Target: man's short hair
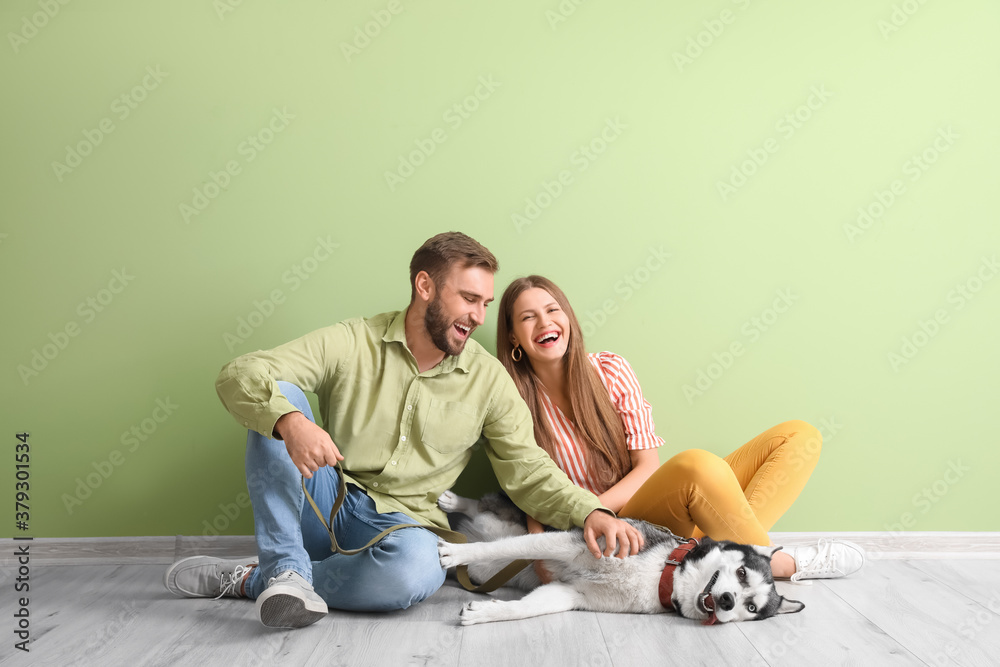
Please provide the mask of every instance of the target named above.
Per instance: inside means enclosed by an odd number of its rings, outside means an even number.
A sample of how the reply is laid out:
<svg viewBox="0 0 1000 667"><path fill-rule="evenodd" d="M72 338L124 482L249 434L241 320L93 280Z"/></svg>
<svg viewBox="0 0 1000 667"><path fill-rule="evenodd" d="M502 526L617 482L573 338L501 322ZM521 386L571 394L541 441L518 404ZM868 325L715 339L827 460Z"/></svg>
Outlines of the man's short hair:
<svg viewBox="0 0 1000 667"><path fill-rule="evenodd" d="M470 237L460 232L445 232L437 235L427 240L413 255L410 265L411 303L415 298L415 278L420 271L426 271L436 286L440 286L453 265L457 263L463 268L479 266L494 274L499 270L499 265L494 255L485 247Z"/></svg>

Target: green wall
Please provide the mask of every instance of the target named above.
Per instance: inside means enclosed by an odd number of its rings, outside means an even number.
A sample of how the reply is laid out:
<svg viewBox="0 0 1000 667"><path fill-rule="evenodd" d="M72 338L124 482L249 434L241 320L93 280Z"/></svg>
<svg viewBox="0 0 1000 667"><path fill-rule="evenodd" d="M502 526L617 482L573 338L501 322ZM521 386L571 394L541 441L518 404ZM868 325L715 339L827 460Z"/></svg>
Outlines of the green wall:
<svg viewBox="0 0 1000 667"><path fill-rule="evenodd" d="M363 2L74 2L10 0L3 3L0 262L3 282L2 434L10 446L0 467L0 498L13 499L15 433L30 431L30 526L34 536L200 535L213 522L231 535L252 532L251 513L242 507L244 432L223 409L212 386L221 365L241 353L271 347L344 318L403 308L409 296L406 265L417 246L436 232L459 228L483 242L500 258L496 295L517 274L543 272L564 287L585 324L589 349L619 351L637 370L669 454L693 446L725 454L776 422L801 417L827 434L822 459L804 493L776 530L995 530L996 416L999 307L997 189L1000 6L989 1L765 2ZM474 336L492 350L491 321Z"/></svg>

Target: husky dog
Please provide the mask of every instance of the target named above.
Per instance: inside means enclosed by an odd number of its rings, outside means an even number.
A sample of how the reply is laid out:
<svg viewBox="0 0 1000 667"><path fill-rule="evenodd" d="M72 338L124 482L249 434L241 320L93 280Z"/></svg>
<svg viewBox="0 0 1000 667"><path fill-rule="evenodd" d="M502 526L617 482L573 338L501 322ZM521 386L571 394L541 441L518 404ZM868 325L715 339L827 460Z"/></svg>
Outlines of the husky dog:
<svg viewBox="0 0 1000 667"><path fill-rule="evenodd" d="M782 547L748 546L727 541L683 540L668 530L643 521L624 519L642 533L645 545L637 555L621 559L612 556L595 559L586 546L581 529L527 535L524 514L506 498L494 493L477 502L446 491L437 502L444 510L453 514L453 527L469 536L469 544L438 542L442 567L470 564L470 577L483 582L508 561L519 559L543 560L553 582L542 586L532 568L526 568L507 584L532 591L517 601L490 600L469 602L461 612L461 625L506 620L514 620L570 610L635 613L661 613L675 610L682 616L709 624L766 619L776 614L800 612L805 604L782 597L776 590L770 567L770 556Z"/></svg>

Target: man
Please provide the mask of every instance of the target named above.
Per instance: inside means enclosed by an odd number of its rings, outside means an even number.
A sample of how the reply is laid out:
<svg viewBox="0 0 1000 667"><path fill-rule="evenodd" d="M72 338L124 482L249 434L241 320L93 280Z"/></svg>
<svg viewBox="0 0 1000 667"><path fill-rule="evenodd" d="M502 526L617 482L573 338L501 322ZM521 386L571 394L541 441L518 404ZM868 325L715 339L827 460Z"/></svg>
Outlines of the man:
<svg viewBox="0 0 1000 667"><path fill-rule="evenodd" d="M473 444L482 437L496 476L513 501L530 515L555 528L582 526L591 552L601 558L598 537L605 537L604 556L620 545L620 558L637 552L642 545L640 534L603 507L594 495L575 486L534 441L530 413L501 364L469 336L485 319L486 306L492 301L497 260L486 248L464 234L453 232L431 237L414 255L410 265L411 301L406 311L349 320L313 332L277 348L243 355L224 366L215 385L223 404L248 432L246 463L248 490L253 506L259 562L197 556L176 562L166 572L165 585L172 593L190 597L245 597L256 599L258 618L269 627L301 627L315 622L331 608L365 611L400 609L431 596L444 582L434 534L419 527L397 530L358 555L331 554L328 531L304 502L302 479L324 516L329 514L338 491L337 461L343 461L348 492L332 528L345 549L361 547L387 527L405 522L447 527L447 517L436 505L437 496L452 485L469 460ZM303 390L317 393L325 430L315 423Z"/></svg>

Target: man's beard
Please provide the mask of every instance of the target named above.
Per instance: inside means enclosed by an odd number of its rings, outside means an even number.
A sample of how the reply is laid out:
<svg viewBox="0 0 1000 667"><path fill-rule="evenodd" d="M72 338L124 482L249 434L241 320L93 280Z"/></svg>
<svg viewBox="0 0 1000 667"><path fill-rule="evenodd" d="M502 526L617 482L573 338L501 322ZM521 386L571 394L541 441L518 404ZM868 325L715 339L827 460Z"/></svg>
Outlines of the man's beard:
<svg viewBox="0 0 1000 667"><path fill-rule="evenodd" d="M465 340L458 345L454 345L448 338L448 333L453 324L446 320L441 310L440 298L436 296L434 300L429 304L425 313L425 326L435 346L449 356L457 356L464 350Z"/></svg>

